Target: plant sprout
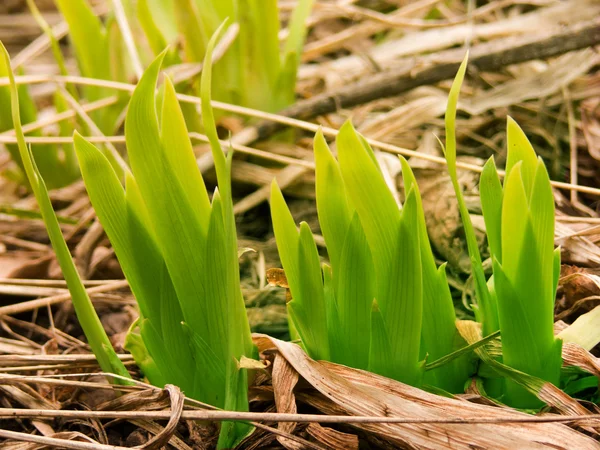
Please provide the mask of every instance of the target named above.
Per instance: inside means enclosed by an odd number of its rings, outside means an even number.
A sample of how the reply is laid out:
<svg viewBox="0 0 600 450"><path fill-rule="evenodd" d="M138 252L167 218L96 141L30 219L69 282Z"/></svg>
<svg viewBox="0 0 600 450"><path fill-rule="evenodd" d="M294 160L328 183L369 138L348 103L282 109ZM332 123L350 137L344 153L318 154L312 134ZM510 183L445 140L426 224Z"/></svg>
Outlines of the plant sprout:
<svg viewBox="0 0 600 450"><path fill-rule="evenodd" d="M294 102L296 74L306 33L305 22L310 13L314 0L300 0L292 13L287 29L288 33L282 45L280 45L280 21L277 0L143 0L137 2L137 17L152 48L164 48L164 43L171 43L181 36L183 40L183 62L197 63L203 61L208 40L224 20L228 19L239 27L237 36L214 68L214 99L271 112L277 111Z"/></svg>
<svg viewBox="0 0 600 450"><path fill-rule="evenodd" d="M384 179L372 149L347 122L340 131L336 140L339 162L332 155L321 132L315 136L316 182L318 216L327 246L331 266L321 266L311 231L306 223L301 223L299 233L276 183L272 186L271 209L275 234L281 258L289 283L292 299L288 304L290 320L310 355L374 372L415 385L426 383L451 392L462 392L469 373L469 362L465 357L458 358L429 372L425 372L425 359L436 360L450 354L463 345L455 327L455 314L445 274L445 267L436 267L425 227L425 221L418 187L408 164L402 159L406 198L404 205L400 209Z"/></svg>
<svg viewBox="0 0 600 450"><path fill-rule="evenodd" d="M81 280L71 256L66 242L62 234L58 220L52 206L44 179L37 167L31 149L27 147L22 127L19 100L19 94L13 73L10 69L10 57L4 45L0 42L0 46L2 53L2 64L8 69L7 74L10 82L9 87L11 96L10 102L13 125L17 138L19 155L22 162L25 174L37 201L53 247L72 299L75 311L89 344L103 371L120 375L122 380L130 377L125 367L116 354L104 329Z"/></svg>
<svg viewBox="0 0 600 450"><path fill-rule="evenodd" d="M481 201L493 266L493 276L486 285L481 260L472 229L472 225L458 183L456 171L456 159L455 120L458 95L465 73L467 61L465 57L451 89L446 116L446 156L449 171L455 189L466 234L476 287L476 317L482 324L485 333L500 330L502 341L502 360L505 365L558 386L562 361L561 354L562 340L554 337L554 304L560 268L560 249L554 249L554 201L548 173L542 160L538 157L524 133L514 120L508 118L507 135L508 146L505 181L502 186L492 157L485 165L480 180ZM521 385L508 378L500 398L509 405L524 408L537 408L543 403Z"/></svg>
<svg viewBox="0 0 600 450"><path fill-rule="evenodd" d="M231 153L226 158L219 144L210 105L211 55L217 33L207 47L202 83L202 114L204 125L209 136L220 188L214 194L211 203L198 167L172 82L166 77L161 99L161 110L157 111L155 89L164 54L160 55L145 72L131 98L125 124L126 143L132 171L126 174L125 190L106 157L95 147L80 136L76 136L75 146L90 199L115 251L140 307L140 318L128 341L130 351L151 382L159 386L168 383L177 384L190 397L230 410L248 410L247 373L238 363L242 357L252 358L255 354L240 287L236 236L230 183ZM218 445L222 448L231 448L252 429L244 423L224 423Z"/></svg>

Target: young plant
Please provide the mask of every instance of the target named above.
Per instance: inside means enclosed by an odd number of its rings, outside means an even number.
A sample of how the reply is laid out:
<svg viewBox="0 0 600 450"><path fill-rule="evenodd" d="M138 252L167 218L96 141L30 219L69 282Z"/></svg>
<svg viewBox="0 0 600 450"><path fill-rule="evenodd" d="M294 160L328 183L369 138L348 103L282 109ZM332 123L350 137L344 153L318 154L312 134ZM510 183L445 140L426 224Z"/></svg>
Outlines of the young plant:
<svg viewBox="0 0 600 450"><path fill-rule="evenodd" d="M81 54L80 62L81 72L86 76L104 79L113 79L115 74L110 73L111 61L115 62L114 67L124 67L114 59L120 54L116 50L112 55L103 56L108 38L103 26L84 0L64 2L57 0L66 13L74 41L80 44L75 46L77 54ZM74 150L71 144L36 144L31 148L37 166L47 185L51 189L67 186L80 177ZM121 100L110 106L90 112L91 117L95 120L101 130L108 134L113 134L117 118L126 104L126 97L122 94ZM26 0L31 13L50 41L51 49L57 63L60 75L68 76L60 47L50 27L41 14L33 0ZM37 121L37 107L29 94L27 85L21 85L19 89L21 119L24 124ZM6 145L18 170L5 173L10 177L19 182L27 184L24 166L16 145ZM101 100L114 95L113 91L92 86L83 87L84 98L89 101ZM68 102L60 89L53 94L54 108L58 114L68 109ZM10 107L0 111L0 131L6 131L12 128ZM62 120L59 124L60 136L71 136L76 126L76 120ZM0 87L0 103L9 104L9 87ZM79 93L72 83L66 83L66 90L73 99L79 100ZM11 68L0 62L0 77L7 75ZM42 137L41 130L34 130L29 135L36 137ZM79 127L84 133L88 128L82 120ZM120 77L124 82L126 77Z"/></svg>
<svg viewBox="0 0 600 450"><path fill-rule="evenodd" d="M513 119L508 119L507 134L508 148L505 179L502 185L492 157L485 165L480 180L481 201L493 266L493 277L486 283L477 246L475 242L470 219L457 181L456 162L455 118L458 95L466 67L466 57L451 89L446 118L446 156L449 172L454 185L469 246L478 303L475 316L483 324L484 335L497 329L501 331L503 364L558 386L562 361L561 355L562 341L554 337L554 304L560 267L560 249L554 249L554 200L547 170L522 131ZM524 408L536 408L543 404L536 396L511 379L507 379L501 400L512 406Z"/></svg>
<svg viewBox="0 0 600 450"><path fill-rule="evenodd" d="M126 174L125 190L105 155L80 136L75 137L75 146L90 199L109 238L140 307L139 334L130 336L130 349L152 384L176 383L189 396L221 408L247 411L247 373L238 365L241 358L255 356L240 286L236 234L230 183L231 151L226 159L220 146L210 105L211 56L216 34L207 47L202 78L202 117L210 142L216 168L219 188L214 194L211 203L195 159L183 116L172 82L166 76L162 94L160 116L157 110L156 86L164 52L149 66L135 90L129 105L125 125L126 141L132 172ZM220 448L231 448L251 430L244 423L224 423L219 442Z"/></svg>
<svg viewBox="0 0 600 450"><path fill-rule="evenodd" d="M127 82L132 69L126 57L122 38L116 22L111 17L104 25L96 15L87 0L55 0L57 6L69 27L69 34L81 75L85 77L102 80ZM111 106L90 112L90 117L103 133L107 135L113 135L116 129L118 120L127 102L126 93L121 93L119 101ZM107 98L115 94L115 90L105 87L90 85L84 85L82 89L82 97L88 102L96 101Z"/></svg>
<svg viewBox="0 0 600 450"><path fill-rule="evenodd" d="M201 62L204 57L208 39L226 18L239 26L237 36L215 67L214 99L267 111L277 111L294 102L296 75L306 31L305 21L310 13L314 0L300 0L293 13L288 25L288 35L281 50L279 37L280 29L279 9L276 0L142 0L137 3L137 17L152 48L158 48L166 42L174 42L180 35L183 39L184 62Z"/></svg>
<svg viewBox="0 0 600 450"><path fill-rule="evenodd" d="M10 97L9 101L12 120L17 137L19 156L22 163L24 172L39 205L42 217L46 225L49 237L72 298L74 309L90 346L98 361L100 366L103 371L120 375L122 382L130 375L116 354L96 313L79 275L61 231L59 223L51 203L46 185L42 176L36 165L31 149L27 147L21 123L21 118L18 89L12 72L9 68L7 72L10 83ZM10 68L10 57L4 45L0 42L2 56L1 60L4 67Z"/></svg>
<svg viewBox="0 0 600 450"><path fill-rule="evenodd" d="M415 385L424 383L453 392L462 392L469 373L469 362L463 356L425 374L425 359L437 360L455 351L461 344L455 325L455 314L443 266L436 267L427 234L420 195L412 172L406 161L401 157L406 196L405 205L400 209L386 183L373 152L362 136L358 135L349 122L340 131L336 140L339 162L334 159L320 131L315 138L316 182L318 215L328 251L331 266L324 265L322 272L314 239L306 223L301 224L299 234L277 184L272 185L271 209L275 235L293 299L288 304L289 319L297 331L305 348L312 356L371 371Z"/></svg>

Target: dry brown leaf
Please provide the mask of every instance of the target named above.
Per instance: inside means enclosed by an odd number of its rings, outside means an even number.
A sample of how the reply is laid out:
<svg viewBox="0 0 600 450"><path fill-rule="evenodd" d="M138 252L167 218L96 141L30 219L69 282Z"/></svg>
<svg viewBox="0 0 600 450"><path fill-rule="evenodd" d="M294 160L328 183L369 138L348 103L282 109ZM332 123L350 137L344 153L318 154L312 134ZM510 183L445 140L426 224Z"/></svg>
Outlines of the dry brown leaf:
<svg viewBox="0 0 600 450"><path fill-rule="evenodd" d="M579 77L587 73L589 69L600 61L600 59L592 49L586 49L581 51L568 53L557 58L546 66L543 71L527 70L528 74L506 82L489 90L477 93L473 98L460 104L460 108L474 115L479 115L487 111L510 106L527 100L547 97L559 91Z"/></svg>
<svg viewBox="0 0 600 450"><path fill-rule="evenodd" d="M282 413L290 413L295 414L297 411L296 400L293 391L298 381L299 377L297 371L280 355L276 355L273 365L272 376L272 382L277 412ZM287 449L292 450L297 450L306 448L301 444L281 436L277 436L277 440ZM293 422L282 422L277 426L280 431L292 434L296 428L297 423Z"/></svg>
<svg viewBox="0 0 600 450"><path fill-rule="evenodd" d="M408 418L412 419L469 418L522 418L530 416L520 412L486 406L434 395L381 376L331 363L313 361L296 344L270 339L286 359L308 383L333 404L335 410L351 415ZM458 425L434 423L389 424L362 423L351 425L374 434L399 448L474 448L513 449L517 448L592 449L600 448L600 443L562 424L539 423L535 424L527 423L462 424ZM328 402L321 401L322 405L327 406ZM335 411L322 411L330 414Z"/></svg>
<svg viewBox="0 0 600 450"><path fill-rule="evenodd" d="M571 343L564 343L562 350L563 364L566 366L576 366L594 375L600 379L600 359L595 357L588 351L578 345Z"/></svg>
<svg viewBox="0 0 600 450"><path fill-rule="evenodd" d="M565 318L569 323L576 318L572 316L575 312L577 316L590 311L600 304L600 278L598 270L581 268L575 266L563 265L561 268L561 276L558 284L562 288L564 296L556 303L556 319L564 320Z"/></svg>
<svg viewBox="0 0 600 450"><path fill-rule="evenodd" d="M328 427L324 427L317 423L310 423L306 430L312 437L332 450L342 449L351 450L358 450L359 444L358 436L351 434L338 431Z"/></svg>

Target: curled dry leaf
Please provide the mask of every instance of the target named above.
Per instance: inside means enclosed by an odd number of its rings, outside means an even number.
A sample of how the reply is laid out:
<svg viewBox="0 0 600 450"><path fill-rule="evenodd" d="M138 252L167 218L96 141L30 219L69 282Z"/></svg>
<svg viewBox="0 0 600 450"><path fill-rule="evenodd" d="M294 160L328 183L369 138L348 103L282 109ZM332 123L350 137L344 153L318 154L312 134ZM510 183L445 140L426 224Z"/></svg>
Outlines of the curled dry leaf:
<svg viewBox="0 0 600 450"><path fill-rule="evenodd" d="M566 366L576 366L592 374L597 377L600 377L600 359L595 357L588 351L578 345L571 343L564 343L562 351L563 363Z"/></svg>
<svg viewBox="0 0 600 450"><path fill-rule="evenodd" d="M269 285L281 287L286 289L286 303L292 300L288 282L287 278L283 269L279 268L269 268L266 273L266 278Z"/></svg>
<svg viewBox="0 0 600 450"><path fill-rule="evenodd" d="M524 413L472 403L462 400L438 396L384 377L367 372L309 358L298 345L261 335L255 335L255 339L263 349L268 339L281 355L316 391L311 405L326 414L347 414L351 416L370 416L428 420L451 419L471 420L498 419L498 423L463 423L459 424L437 423L355 423L349 424L396 448L511 449L517 448L598 449L600 444L591 438L565 425L554 423L516 423L509 420L532 417Z"/></svg>
<svg viewBox="0 0 600 450"><path fill-rule="evenodd" d="M599 270L581 268L574 266L563 265L561 269L561 276L559 280L559 284L562 288L564 296L556 303L555 318L572 322L577 316L590 311L600 304L600 274Z"/></svg>
<svg viewBox="0 0 600 450"><path fill-rule="evenodd" d="M298 381L299 377L298 372L289 364L287 360L280 355L276 355L273 365L272 378L276 408L279 413L297 413L296 400L293 391ZM282 436L277 436L277 439L286 449L293 450L305 448L299 443L288 439ZM278 426L279 430L289 433L293 433L297 425L295 422L281 422Z"/></svg>
<svg viewBox="0 0 600 450"><path fill-rule="evenodd" d="M308 434L325 446L332 450L340 449L353 450L358 450L359 444L358 436L351 434L338 431L332 428L322 426L316 423L310 423L306 430Z"/></svg>

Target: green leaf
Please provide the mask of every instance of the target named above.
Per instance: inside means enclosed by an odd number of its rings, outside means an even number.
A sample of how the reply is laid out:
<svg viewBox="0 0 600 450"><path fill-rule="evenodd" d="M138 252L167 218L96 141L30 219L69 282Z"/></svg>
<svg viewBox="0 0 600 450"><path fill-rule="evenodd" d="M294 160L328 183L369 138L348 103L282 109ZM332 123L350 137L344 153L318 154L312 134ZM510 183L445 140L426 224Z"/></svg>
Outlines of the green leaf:
<svg viewBox="0 0 600 450"><path fill-rule="evenodd" d="M465 76L469 54L467 52L460 66L454 79L449 93L447 106L445 116L445 121L446 143L444 151L448 167L448 170L451 175L456 173L456 134L455 125L458 100L461 87Z"/></svg>
<svg viewBox="0 0 600 450"><path fill-rule="evenodd" d="M522 167L521 171L524 185L527 196L529 199L531 192L534 178L537 166L537 157L533 148L524 132L514 120L509 116L507 119L507 160L505 170L507 177L518 162L522 162ZM504 179L506 184L507 178Z"/></svg>
<svg viewBox="0 0 600 450"><path fill-rule="evenodd" d="M205 235L208 226L210 203L205 185L197 166L184 118L176 96L176 91L168 76L165 80L165 86L162 106L160 139L165 149L165 154L171 166L179 179L183 193L192 207ZM210 74L210 67L208 67L206 72Z"/></svg>
<svg viewBox="0 0 600 450"><path fill-rule="evenodd" d="M552 329L548 330L548 325L552 325L552 318L549 322L539 310L541 300L532 296L539 295L535 290L536 280L530 280L532 288L524 289L525 275L513 285L500 265L496 260L494 266L494 283L499 304L499 316L502 335L502 345L503 363L520 371L558 385L562 361L560 351L561 341L554 338ZM507 381L505 402L511 406L529 408L535 408L540 406L540 401L523 391L522 387ZM525 246L522 261L531 263L535 258L530 258L531 250L535 250L535 244L532 237L531 227L527 227L527 241L534 244ZM540 277L531 271L528 276Z"/></svg>
<svg viewBox="0 0 600 450"><path fill-rule="evenodd" d="M143 319L138 318L132 325L128 332L123 346L133 357L136 363L141 370L143 375L156 386L162 387L169 382L167 380L163 375L160 369L148 351L141 335L135 331L135 330Z"/></svg>
<svg viewBox="0 0 600 450"><path fill-rule="evenodd" d="M309 352L317 359L329 360L329 347L327 327L326 305L324 297L322 276L319 257L312 233L307 223L303 221L300 226L298 253L299 266L302 270L301 291L299 296L295 297L292 290L293 302L301 303L303 308L310 313L310 321L302 323L297 319L295 322Z"/></svg>
<svg viewBox="0 0 600 450"><path fill-rule="evenodd" d="M54 35L53 30L40 12L34 0L26 0L28 7L34 18L49 40L53 56L58 66L59 72L62 76L67 76L69 75L67 70L65 61L58 41ZM69 93L76 99L78 99L78 94L75 86L71 83L67 83L66 87Z"/></svg>
<svg viewBox="0 0 600 450"><path fill-rule="evenodd" d="M142 336L145 342L152 339L161 341L147 346L156 364L172 375L168 378L191 393L194 373L190 350L180 325L183 317L166 265L153 235L144 224L148 224L150 220L132 175L127 174L127 192L125 193L113 168L108 160L98 149L76 133L74 137L75 147L90 200L103 227L107 234L134 295L139 305L143 317ZM146 374L152 383L160 384L160 380L155 380L151 374ZM170 370L173 365L183 368L182 372Z"/></svg>
<svg viewBox="0 0 600 450"><path fill-rule="evenodd" d="M292 104L293 104L296 98L295 88L297 79L298 63L296 54L290 53L283 60L282 66L275 84L271 89L276 93L272 98L268 107L268 111L279 111Z"/></svg>
<svg viewBox="0 0 600 450"><path fill-rule="evenodd" d="M561 248L559 247L554 250L553 267L553 286L552 291L556 296L556 293L560 277L561 265Z"/></svg>
<svg viewBox="0 0 600 450"><path fill-rule="evenodd" d="M530 214L533 231L538 248L538 257L539 265L537 268L544 280L543 294L547 299L548 308L554 310L554 302L556 291L553 283L555 266L554 241L554 226L555 218L554 197L548 173L542 159L538 158L535 171L529 205L530 207Z"/></svg>
<svg viewBox="0 0 600 450"><path fill-rule="evenodd" d="M83 76L108 80L110 71L109 57L106 32L100 20L94 13L89 3L85 0L56 0L57 6L69 26L69 31L78 62ZM100 88L86 87L86 90L92 91ZM88 97L91 100L97 100L100 96Z"/></svg>
<svg viewBox="0 0 600 450"><path fill-rule="evenodd" d="M224 360L204 338L185 322L179 324L188 337L188 342L195 348L194 356L195 370L202 375L195 378L194 393L201 393L206 402L219 407L225 407L226 394L227 360Z"/></svg>
<svg viewBox="0 0 600 450"><path fill-rule="evenodd" d="M183 37L184 45L184 50L187 62L199 62L203 60L205 53L206 47L205 47L211 32L205 29L202 23L198 9L194 1L190 0L174 0L175 15L177 27L180 33Z"/></svg>
<svg viewBox="0 0 600 450"><path fill-rule="evenodd" d="M358 213L360 219L371 250L376 272L381 273L387 270L395 257L393 252L397 241L397 231L400 218L400 211L393 196L384 180L378 167L373 160L350 122L346 122L342 127L336 139L342 176L351 203ZM382 299L377 300L382 303Z"/></svg>
<svg viewBox="0 0 600 450"><path fill-rule="evenodd" d="M504 195L504 199L502 207L502 249L503 261L502 266L504 271L511 280L515 279L518 272L523 269L519 264L519 258L522 253L524 244L526 245L525 237L527 226L531 219L525 188L521 175L521 164L519 161L511 171L505 182Z"/></svg>
<svg viewBox="0 0 600 450"><path fill-rule="evenodd" d="M237 356L250 354L255 350L251 338L249 324L247 319L244 300L240 289L239 262L235 221L231 188L231 167L233 155L231 150L226 158L219 141L211 103L211 88L212 54L218 38L226 23L224 21L211 38L207 46L201 82L201 88L202 100L201 104L203 125L209 140L217 174L217 179L221 200L219 208L222 219L223 246L218 249L224 256L223 268L226 279L224 284L227 289L223 302L227 304L228 315L231 319L229 335L230 349ZM204 284L210 285L213 279L209 277ZM193 164L194 169L197 173L197 167L190 159L189 164ZM188 153L193 156L193 151ZM213 205L213 215L215 214Z"/></svg>
<svg viewBox="0 0 600 450"><path fill-rule="evenodd" d="M299 234L281 192L274 179L271 188L271 214L276 241L279 250L279 254L290 288L292 300L287 304L289 315L309 354L313 357L319 359L329 359L329 344L327 328L327 306L325 302L324 290L319 258L312 234L306 222L301 225Z"/></svg>
<svg viewBox="0 0 600 450"><path fill-rule="evenodd" d="M428 235L421 197L415 177L406 159L400 156L405 193L413 192L416 204L423 283L423 316L421 358L427 357L437 360L455 351L458 334L455 326L456 316L450 291L445 274L445 265L437 268ZM424 383L431 384L450 392L463 392L464 384L470 372L469 362L467 358L462 358L454 361L441 370L431 371L425 375Z"/></svg>
<svg viewBox="0 0 600 450"><path fill-rule="evenodd" d="M394 258L388 268L378 275L378 287L377 291L379 307L387 325L387 332L389 337L391 349L390 359L395 368L395 374L393 378L414 385L420 380L422 374L419 365L423 304L423 286L417 203L415 192L411 190L406 198L393 249Z"/></svg>
<svg viewBox="0 0 600 450"><path fill-rule="evenodd" d="M593 310L581 315L570 325L559 333L557 337L561 339L566 343L575 343L586 350L591 351L600 341L600 306L596 306Z"/></svg>
<svg viewBox="0 0 600 450"><path fill-rule="evenodd" d="M158 0L138 0L138 7L141 2L147 3L150 15L153 17L162 19L155 24L159 27L167 42L171 42L178 37L178 32L175 14L175 8L172 1ZM160 51L164 50L164 47L160 49Z"/></svg>
<svg viewBox="0 0 600 450"><path fill-rule="evenodd" d="M279 41L278 36L280 27L279 14L276 0L246 0L238 4L237 20L240 24L239 38L240 46L240 59L238 68L244 88L242 94L244 98L243 103L265 111L271 111L280 106L274 102L271 96L275 98L279 95L274 89L278 80L281 66Z"/></svg>
<svg viewBox="0 0 600 450"><path fill-rule="evenodd" d="M372 331L370 343L370 349L369 370L380 375L386 376L391 378L395 378L399 370L395 366L395 359L391 357L392 353L392 348L390 338L387 330L386 323L376 300L373 300L371 310L371 329Z"/></svg>
<svg viewBox="0 0 600 450"><path fill-rule="evenodd" d="M464 59L453 82L449 95L445 119L446 138L445 155L449 174L456 194L467 244L472 271L474 277L477 302L475 310L476 316L482 323L484 335L488 335L498 330L498 318L497 307L489 293L487 286L479 249L470 217L458 180L456 168L456 134L455 127L457 106L460 89L465 75L468 58L468 53Z"/></svg>
<svg viewBox="0 0 600 450"><path fill-rule="evenodd" d="M486 163L483 168L480 179L479 187L481 199L481 205L486 228L486 232L491 254L501 262L502 260L502 244L501 236L503 191L493 157L491 157Z"/></svg>
<svg viewBox="0 0 600 450"><path fill-rule="evenodd" d="M180 140L187 134L183 116L179 111L173 87L167 83L163 100L163 113L160 132L157 117L155 87L164 52L150 65L133 94L126 119L125 132L133 174L146 208L153 235L160 237L157 242L172 281L185 322L202 341L204 345L195 345L196 376L194 393L199 400L210 401L221 408L224 404L228 386L224 377L214 378L214 382L207 383L206 378L214 376L205 362L207 358L216 359L214 363L226 367L227 361L251 352L250 334L240 291L234 219L230 206L216 194L212 207L207 206L205 189L191 185L191 179L203 183L191 151L191 145ZM231 188L223 186L225 191Z"/></svg>
<svg viewBox="0 0 600 450"><path fill-rule="evenodd" d="M326 264L322 264L323 284L323 292L326 310L327 322L327 327L330 346L330 355L331 361L342 361L345 356L345 349L346 351L345 340L346 337L343 333L338 311L336 295L333 284L333 277L332 268Z"/></svg>
<svg viewBox="0 0 600 450"><path fill-rule="evenodd" d="M333 271L333 282L337 286L338 280L344 276L339 271L342 251L350 224L354 212L349 203L339 165L331 153L320 129L319 128L314 140L314 149L316 169L316 180L315 184L319 222L326 244Z"/></svg>
<svg viewBox="0 0 600 450"><path fill-rule="evenodd" d="M146 205L151 222L156 234L162 238L157 242L170 272L186 321L203 336L217 317L207 317L207 309L214 312L213 308L205 308L204 302L198 302L198 296L203 297L204 287L198 274L204 272L204 242L206 238L206 230L199 219L197 207L192 205L190 193L185 191L176 171L180 166L173 167L173 157L166 156L169 150L163 147L158 126L154 90L162 58L162 54L150 66L140 81L131 99L126 120L125 130L128 152L135 179ZM176 116L162 122L163 129L173 126L178 126ZM202 198L196 198L195 205L201 202ZM156 180L162 180L158 190Z"/></svg>
<svg viewBox="0 0 600 450"><path fill-rule="evenodd" d="M357 368L368 369L371 327L369 321L365 319L370 313L375 292L375 275L370 250L359 219L357 213L354 213L352 221L345 235L346 239L339 260L339 269L336 274L340 277L337 281L337 309L339 320L339 332L344 340L339 344L342 348L336 350L340 356L337 362Z"/></svg>
<svg viewBox="0 0 600 450"><path fill-rule="evenodd" d="M71 158L72 149L68 147L65 150L65 158L60 158L57 145L37 144L30 148L37 167L49 189L64 187L78 177L78 171ZM22 84L17 87L19 102L19 111L21 123L30 123L37 121L37 113L35 103L26 84ZM10 86L0 86L0 104L4 106L0 111L0 132L6 131L13 128L13 122L11 106L11 91ZM21 183L28 184L23 163L19 152L18 145L8 144L6 148L10 154L13 161L18 167L20 171L17 181ZM3 58L0 58L0 77L8 77L12 72L11 68L6 63ZM41 131L37 130L29 134L36 137L42 136Z"/></svg>
<svg viewBox="0 0 600 450"><path fill-rule="evenodd" d="M285 58L292 53L296 56L298 64L302 52L302 48L305 40L306 32L306 21L310 14L314 1L315 0L300 0L297 4L291 16L288 28L288 36L286 40L283 52L283 57Z"/></svg>
<svg viewBox="0 0 600 450"><path fill-rule="evenodd" d="M520 400L526 399L528 403L523 406L514 406L523 408L538 409L543 403L537 397L546 384L547 381L523 372L499 362L494 355L489 352L487 346L477 347L475 351L483 363L482 367L488 367L506 380L507 387L512 392L501 399L510 401L511 395L515 395ZM470 344L481 339L480 332L474 334L475 324L470 321L460 321L459 326L462 334ZM561 341L557 339L554 352L561 350Z"/></svg>
<svg viewBox="0 0 600 450"><path fill-rule="evenodd" d="M274 232L280 259L284 268L293 298L297 298L300 293L299 289L301 284L299 261L298 256L299 252L298 247L299 237L297 229L293 218L286 203L282 193L277 184L276 179L274 179L271 185L270 204L270 209Z"/></svg>
<svg viewBox="0 0 600 450"><path fill-rule="evenodd" d="M226 389L225 410L248 411L247 388L248 383L245 369L240 369L237 360L231 360L229 363L230 367L227 372ZM221 423L221 428L219 438L217 445L217 449L230 449L237 448L242 441L253 432L254 427L248 423L240 421L225 421Z"/></svg>
<svg viewBox="0 0 600 450"><path fill-rule="evenodd" d="M211 105L212 62L212 53L217 40L222 30L226 25L228 21L224 21L214 34L208 44L206 54L204 60L203 71L201 81L201 105L203 124L209 141L217 175L218 184L222 194L226 208L225 214L230 215L229 209L232 208L231 201L231 187L230 170L227 164L225 155L221 147L217 132L213 111Z"/></svg>
<svg viewBox="0 0 600 450"><path fill-rule="evenodd" d="M153 16L149 3L149 0L138 0L137 5L137 18L145 34L151 49L155 56L162 52L167 46L167 41L162 32L155 22L154 17L160 17L159 15ZM163 19L161 22L165 22Z"/></svg>
<svg viewBox="0 0 600 450"><path fill-rule="evenodd" d="M13 73L9 70L8 75L10 83L12 119L18 142L19 153L23 163L25 172L40 208L48 233L49 237L69 290L78 319L93 351L103 371L115 373L124 377L129 377L129 373L116 355L96 313L79 275L61 231L60 226L53 209L45 183L35 164L30 150L26 145L20 119L18 92ZM6 68L11 66L9 55L4 45L0 43Z"/></svg>

